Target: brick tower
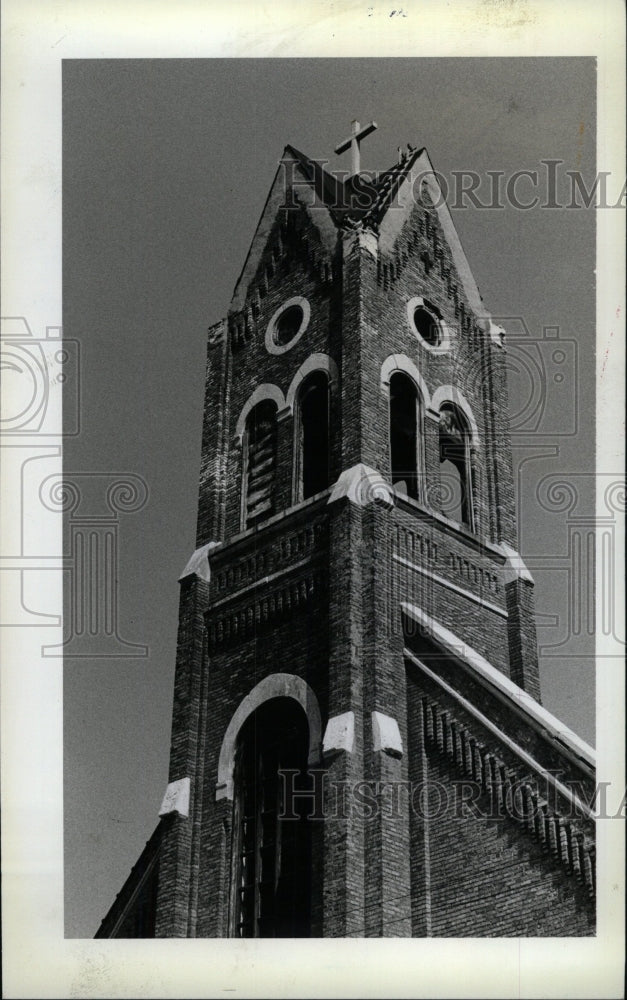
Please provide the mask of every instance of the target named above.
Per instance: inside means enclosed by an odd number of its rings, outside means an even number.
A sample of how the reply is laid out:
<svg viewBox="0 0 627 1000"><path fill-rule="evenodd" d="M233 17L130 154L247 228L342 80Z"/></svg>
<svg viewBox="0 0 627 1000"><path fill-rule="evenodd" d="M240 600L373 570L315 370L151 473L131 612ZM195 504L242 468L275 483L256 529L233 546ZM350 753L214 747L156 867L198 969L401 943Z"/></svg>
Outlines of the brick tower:
<svg viewBox="0 0 627 1000"><path fill-rule="evenodd" d="M182 574L169 781L158 826L97 934L101 936L460 936L585 935L594 933L594 897L593 752L540 705L532 579L518 553L507 408L504 331L493 323L483 304L425 150L412 150L374 181L359 173L359 143L369 129L352 133L353 174L342 181L290 146L286 148L225 319L209 330L196 550Z"/></svg>

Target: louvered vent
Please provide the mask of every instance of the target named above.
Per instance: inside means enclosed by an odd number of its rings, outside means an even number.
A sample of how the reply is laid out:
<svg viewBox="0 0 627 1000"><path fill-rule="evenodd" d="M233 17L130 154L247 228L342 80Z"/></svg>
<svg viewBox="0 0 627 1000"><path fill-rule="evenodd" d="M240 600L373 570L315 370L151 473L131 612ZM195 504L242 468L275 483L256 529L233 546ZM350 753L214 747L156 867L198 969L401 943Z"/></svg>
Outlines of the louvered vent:
<svg viewBox="0 0 627 1000"><path fill-rule="evenodd" d="M276 462L276 408L271 403L261 403L250 415L248 426L248 436L246 511L246 526L250 527L262 519L270 516L273 511L273 499Z"/></svg>

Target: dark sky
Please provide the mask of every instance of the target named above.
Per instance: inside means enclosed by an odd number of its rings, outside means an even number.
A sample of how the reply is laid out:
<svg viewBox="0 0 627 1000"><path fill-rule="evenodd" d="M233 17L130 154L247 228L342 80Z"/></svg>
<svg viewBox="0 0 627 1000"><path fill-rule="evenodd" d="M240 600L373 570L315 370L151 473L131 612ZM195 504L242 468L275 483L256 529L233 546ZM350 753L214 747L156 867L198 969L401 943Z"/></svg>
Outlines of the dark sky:
<svg viewBox="0 0 627 1000"><path fill-rule="evenodd" d="M581 169L590 184L595 168L595 64L593 59L520 59L76 60L64 61L63 148L63 334L81 343L81 434L65 444L65 475L82 472L132 473L145 481L149 500L141 511L120 515L117 590L122 638L149 647L146 658L77 659L65 665L66 933L72 937L92 936L153 830L167 779L171 705L178 608L178 577L194 547L207 326L224 316L284 146L289 142L311 156L330 159L330 168L348 166L332 150L349 132L351 119L376 120L380 128L363 145L362 168L383 170L395 161L397 144L426 146L436 169L451 181L453 171L476 171L482 179L481 201L489 202L488 171L539 170L538 195L546 197L544 160L559 160L558 203L568 203L563 171ZM560 473L577 483L585 513L594 465L594 211L506 207L499 209L455 208L452 215L486 306L510 331L512 413L521 413L513 458L520 473L520 549L534 572L542 656L541 677L544 705L584 738L594 741L594 682L589 635L564 640L569 578L563 559L568 547L564 512L546 512L535 490L547 474ZM564 380L555 382L554 351L536 347L545 327L558 327L565 345ZM535 193L523 179L517 190L525 200ZM533 433L527 414L541 420ZM526 324L529 346L519 340Z"/></svg>

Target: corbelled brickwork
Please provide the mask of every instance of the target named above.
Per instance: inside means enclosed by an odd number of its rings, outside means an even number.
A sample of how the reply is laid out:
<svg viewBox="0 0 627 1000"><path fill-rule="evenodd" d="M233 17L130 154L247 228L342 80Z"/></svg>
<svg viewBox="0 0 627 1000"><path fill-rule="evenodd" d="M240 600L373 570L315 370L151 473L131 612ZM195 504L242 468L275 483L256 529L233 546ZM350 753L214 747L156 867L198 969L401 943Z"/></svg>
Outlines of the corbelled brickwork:
<svg viewBox="0 0 627 1000"><path fill-rule="evenodd" d="M307 721L312 813L308 854L311 866L310 935L315 936L587 935L594 932L594 772L590 750L540 707L532 581L517 553L503 336L486 313L449 217L432 184L417 183L431 170L425 151L416 151L375 185L372 205L356 204L354 181L340 184L288 146L289 173L278 173L226 319L209 330L195 569L182 578L169 781L190 780L189 810L167 805L159 826L156 936L224 936L234 933L237 895L247 876L239 844L238 755L243 724L269 699L290 698ZM329 488L303 501L298 491L299 388L306 373L324 372L329 384ZM418 500L392 485L390 378L400 371L415 385L420 458ZM262 455L259 475L272 476L273 509L254 527L245 527L247 416L264 399L276 407L276 452ZM447 516L440 473L442 405L462 411L471 514L463 525ZM272 322L290 300L307 303L307 327L290 345L268 343ZM427 344L411 324L413 301L425 302L443 332L441 344ZM116 904L116 918L102 925L131 933L134 898L130 889Z"/></svg>

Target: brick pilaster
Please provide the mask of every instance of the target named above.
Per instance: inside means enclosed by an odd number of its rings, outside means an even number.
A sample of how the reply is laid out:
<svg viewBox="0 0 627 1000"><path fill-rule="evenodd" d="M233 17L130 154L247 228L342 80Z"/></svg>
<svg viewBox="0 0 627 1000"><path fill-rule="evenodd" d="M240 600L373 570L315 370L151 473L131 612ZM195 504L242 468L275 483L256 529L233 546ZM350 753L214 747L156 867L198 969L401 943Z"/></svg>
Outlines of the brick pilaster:
<svg viewBox="0 0 627 1000"><path fill-rule="evenodd" d="M170 782L190 777L190 806L188 818L175 813L165 819L167 826L162 843L155 937L180 937L193 936L196 911L196 893L199 859L199 848L204 756L204 665L205 645L204 612L208 604L209 584L192 574L181 581L180 601L169 778Z"/></svg>

